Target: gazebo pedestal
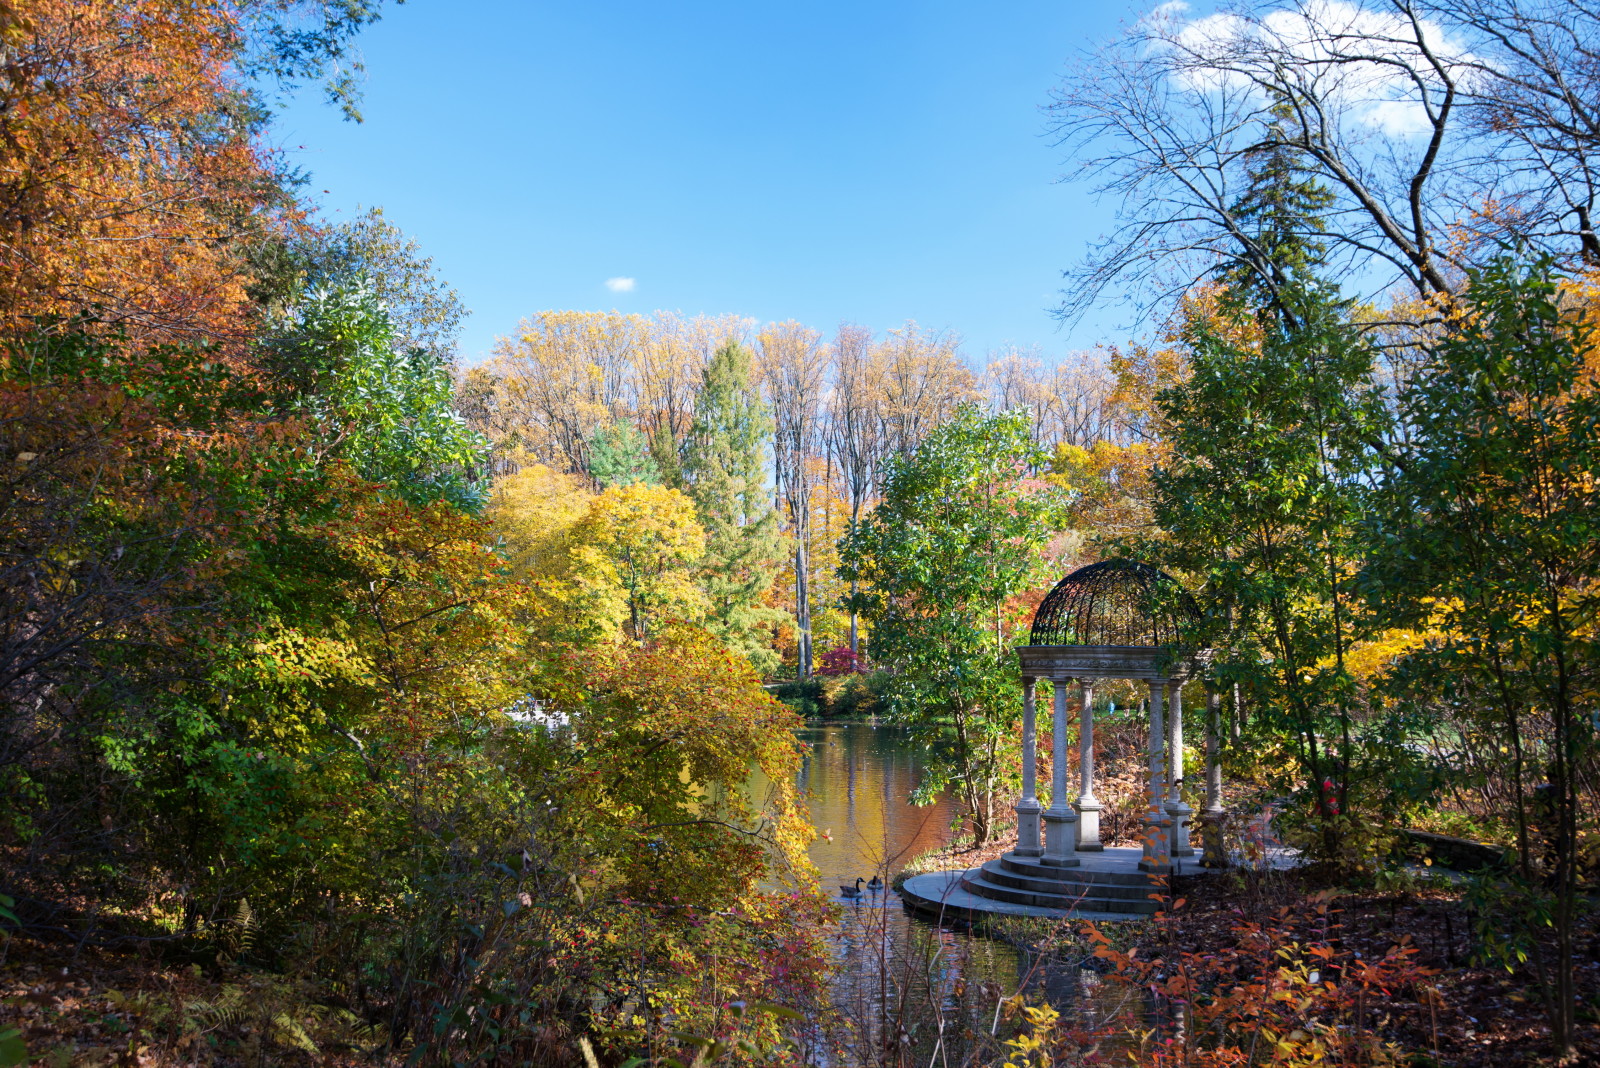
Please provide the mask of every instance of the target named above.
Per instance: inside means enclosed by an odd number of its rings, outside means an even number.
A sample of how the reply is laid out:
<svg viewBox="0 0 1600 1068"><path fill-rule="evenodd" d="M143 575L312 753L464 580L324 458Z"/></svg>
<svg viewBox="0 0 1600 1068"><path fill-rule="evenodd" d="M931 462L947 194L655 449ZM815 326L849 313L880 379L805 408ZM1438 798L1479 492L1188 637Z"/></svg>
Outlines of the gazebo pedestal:
<svg viewBox="0 0 1600 1068"><path fill-rule="evenodd" d="M1102 852L1104 847L1100 839L1100 816L1103 806L1093 798L1086 800L1081 799L1073 805L1079 817L1077 852Z"/></svg>
<svg viewBox="0 0 1600 1068"><path fill-rule="evenodd" d="M1080 866L1082 860L1076 856L1077 816L1070 808L1061 812L1051 808L1043 814L1045 837L1045 851L1039 862L1053 868L1068 868Z"/></svg>
<svg viewBox="0 0 1600 1068"><path fill-rule="evenodd" d="M1160 898L1167 890L1164 874L1140 870L1141 849L1131 846L1108 846L1100 853L1083 858L1081 867L1063 870L1043 865L1037 857L1020 857L1012 852L965 871L927 873L906 880L900 891L902 899L912 909L934 919L961 919L976 921L995 916L1026 916L1048 918L1079 917L1096 920L1137 920L1157 913L1164 906ZM1272 847L1260 862L1273 869L1290 868L1300 862L1297 854L1281 847ZM1185 874L1199 874L1186 867Z"/></svg>

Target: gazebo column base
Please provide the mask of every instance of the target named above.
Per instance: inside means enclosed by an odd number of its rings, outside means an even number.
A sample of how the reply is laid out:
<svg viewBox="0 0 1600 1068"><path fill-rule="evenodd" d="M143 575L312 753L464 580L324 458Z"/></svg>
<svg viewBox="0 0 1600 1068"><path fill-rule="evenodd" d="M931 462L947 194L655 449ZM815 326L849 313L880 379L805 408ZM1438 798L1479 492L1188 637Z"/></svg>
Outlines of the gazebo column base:
<svg viewBox="0 0 1600 1068"><path fill-rule="evenodd" d="M1144 854L1138 864L1140 871L1165 873L1171 870L1171 863L1169 846L1170 840L1171 819L1163 810L1153 810L1145 817Z"/></svg>
<svg viewBox="0 0 1600 1068"><path fill-rule="evenodd" d="M1043 813L1045 846L1041 860L1043 864L1058 867L1077 867L1082 863L1075 853L1077 830L1077 815L1070 810L1051 809Z"/></svg>
<svg viewBox="0 0 1600 1068"><path fill-rule="evenodd" d="M1191 807L1180 802L1166 804L1165 810L1170 819L1171 833L1171 844L1170 855L1174 857L1190 857L1196 855L1190 841L1189 826L1193 811Z"/></svg>
<svg viewBox="0 0 1600 1068"><path fill-rule="evenodd" d="M1033 857L1041 856L1040 838L1042 806L1035 800L1025 799L1015 806L1017 818L1017 845L1015 851L1018 856Z"/></svg>
<svg viewBox="0 0 1600 1068"><path fill-rule="evenodd" d="M1103 852L1103 845L1100 840L1099 831L1099 817L1102 807L1095 799L1079 799L1075 806L1078 816L1077 839L1076 848L1078 852Z"/></svg>
<svg viewBox="0 0 1600 1068"><path fill-rule="evenodd" d="M1223 832L1223 824L1227 813L1221 808L1203 810L1200 816L1202 831L1203 854L1200 863L1203 867L1214 869L1224 869L1230 866L1226 853Z"/></svg>

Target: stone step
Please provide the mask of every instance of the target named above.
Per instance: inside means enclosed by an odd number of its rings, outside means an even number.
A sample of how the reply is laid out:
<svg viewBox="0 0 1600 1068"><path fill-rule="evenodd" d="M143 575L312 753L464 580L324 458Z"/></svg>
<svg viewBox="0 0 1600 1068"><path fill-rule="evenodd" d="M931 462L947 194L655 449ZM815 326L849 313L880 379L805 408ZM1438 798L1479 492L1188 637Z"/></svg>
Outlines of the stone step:
<svg viewBox="0 0 1600 1068"><path fill-rule="evenodd" d="M1006 870L1022 877L1045 879L1064 879L1073 881L1107 885L1130 886L1153 889L1157 885L1148 874L1129 864L1128 870L1107 870L1091 862L1078 867L1062 868L1043 864L1036 858L1022 858L1006 852L999 860L999 864Z"/></svg>
<svg viewBox="0 0 1600 1068"><path fill-rule="evenodd" d="M974 878L971 872L960 880L962 888L972 894L989 900L1044 908L1066 910L1087 914L1102 913L1121 915L1153 915L1159 910L1156 902L1099 896L1088 893L1080 894L1046 893L1018 889L994 884L982 875Z"/></svg>
<svg viewBox="0 0 1600 1068"><path fill-rule="evenodd" d="M985 881L1000 886L1029 892L1071 897L1082 895L1132 901L1147 901L1150 894L1158 892L1159 886L1147 879L1126 883L1093 878L1094 872L1082 872L1082 878L1077 869L1030 869L1028 874L1021 874L1014 868L992 860L982 866L982 877Z"/></svg>

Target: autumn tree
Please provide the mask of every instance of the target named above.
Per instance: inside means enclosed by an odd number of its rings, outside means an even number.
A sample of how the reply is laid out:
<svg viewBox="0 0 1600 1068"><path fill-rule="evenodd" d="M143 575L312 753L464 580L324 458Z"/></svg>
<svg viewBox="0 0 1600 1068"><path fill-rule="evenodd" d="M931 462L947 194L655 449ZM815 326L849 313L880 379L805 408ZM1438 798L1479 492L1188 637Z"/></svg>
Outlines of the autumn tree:
<svg viewBox="0 0 1600 1068"><path fill-rule="evenodd" d="M665 312L650 317L549 311L522 321L515 336L498 340L492 360L463 374L463 406L494 445L499 469L509 471L514 455L574 473L587 471L586 443L598 427L616 420L631 420L650 442L651 457L666 483L675 485L705 363L726 339L744 337L748 323L734 316L685 318Z"/></svg>
<svg viewBox="0 0 1600 1068"><path fill-rule="evenodd" d="M18 800L7 817L11 832L49 828L34 844L41 863L118 851L122 838L101 824L102 807L124 797L134 766L116 757L142 739L157 748L184 741L189 710L172 707L193 665L194 632L226 603L225 581L245 557L257 527L272 524L258 483L288 466L290 456L263 456L260 441L292 436L292 427L262 418L255 427L261 438L239 432L259 414L260 393L231 366L202 353L167 348L144 354L124 339L52 332L0 338L0 445L11 459L0 474L0 675L0 779ZM102 799L85 807L86 788Z"/></svg>
<svg viewBox="0 0 1600 1068"><path fill-rule="evenodd" d="M582 647L613 644L624 637L646 642L657 623L665 619L703 622L707 606L697 578L706 540L690 501L679 491L642 481L615 485L595 495L577 478L534 463L496 481L487 512L515 574L531 585L524 620L534 635L547 642Z"/></svg>
<svg viewBox="0 0 1600 1068"><path fill-rule="evenodd" d="M611 487L596 497L586 515L572 528L568 597L584 614L596 620L616 616L627 636L643 644L650 636L654 625L666 617L698 623L706 617L707 602L694 579L708 543L690 500L678 491L666 487L637 483Z"/></svg>
<svg viewBox="0 0 1600 1068"><path fill-rule="evenodd" d="M85 5L65 0L49 0L6 12L0 86L0 317L6 330L16 335L36 316L89 316L145 340L242 335L245 295L239 259L240 239L264 224L260 213L273 194L265 163L252 144L248 117L227 110L237 91L229 69L237 54L239 24L233 6L224 2Z"/></svg>
<svg viewBox="0 0 1600 1068"><path fill-rule="evenodd" d="M778 493L788 512L789 533L794 545L795 619L798 636L798 678L808 678L812 670L812 651L809 541L811 537L811 498L813 483L810 461L821 452L823 408L827 357L819 334L792 321L770 326L759 335L761 374L775 414L774 463Z"/></svg>
<svg viewBox="0 0 1600 1068"><path fill-rule="evenodd" d="M951 416L961 404L977 399L973 376L957 355L956 339L945 333L925 333L913 322L890 332L874 351L871 367L871 386L878 408L879 431L886 453L910 454L933 429Z"/></svg>
<svg viewBox="0 0 1600 1068"><path fill-rule="evenodd" d="M1582 722L1596 682L1593 613L1600 582L1600 396L1596 388L1594 311L1564 309L1559 279L1548 259L1521 265L1508 256L1473 274L1465 298L1452 310L1451 327L1401 397L1401 413L1411 430L1399 463L1388 468L1369 523L1374 546L1363 577L1372 601L1392 625L1425 628L1432 637L1411 657L1460 710L1463 725L1481 715L1509 767L1511 820L1526 897L1521 908L1502 908L1485 931L1510 959L1530 955L1539 971L1557 1057L1575 1057L1574 947L1584 802L1579 780L1596 755L1594 728ZM1537 934L1547 923L1556 929L1556 958L1546 959ZM1542 874L1550 893L1533 880Z"/></svg>
<svg viewBox="0 0 1600 1068"><path fill-rule="evenodd" d="M839 327L831 347L833 390L827 427L829 449L844 485L849 511L849 529L852 533L859 523L865 506L874 495L878 480L878 466L882 453L880 426L873 397L872 336L865 328L846 324ZM853 602L858 588L853 580L849 589L849 643L852 653L859 654L858 614Z"/></svg>
<svg viewBox="0 0 1600 1068"><path fill-rule="evenodd" d="M514 573L539 583L557 578L566 566L572 528L586 515L594 496L576 476L557 472L541 464L531 464L495 481L486 511Z"/></svg>
<svg viewBox="0 0 1600 1068"><path fill-rule="evenodd" d="M277 228L282 215L296 215L275 160L255 142L268 96L297 84L319 82L353 110L356 101L349 50L353 35L378 17L382 4L352 0L331 3L155 0L133 5L87 5L66 0L41 0L0 10L0 323L17 332L37 316L86 317L116 326L135 340L242 338L247 332L247 249Z"/></svg>
<svg viewBox="0 0 1600 1068"><path fill-rule="evenodd" d="M1351 562L1362 554L1358 522L1373 456L1366 442L1381 435L1386 416L1380 400L1367 389L1374 356L1340 304L1325 291L1300 288L1279 295L1287 314L1255 323L1246 308L1196 317L1189 328L1187 377L1157 394L1166 451L1152 474L1153 518L1161 533L1146 549L1194 578L1210 604L1230 610L1225 622L1245 635L1212 635L1216 642L1245 650L1226 667L1246 686L1273 729L1294 740L1300 791L1315 816L1318 846L1330 856L1341 856L1352 809L1365 792L1384 789L1383 770L1368 758L1389 751L1377 735L1362 730L1346 656L1369 627L1350 586Z"/></svg>

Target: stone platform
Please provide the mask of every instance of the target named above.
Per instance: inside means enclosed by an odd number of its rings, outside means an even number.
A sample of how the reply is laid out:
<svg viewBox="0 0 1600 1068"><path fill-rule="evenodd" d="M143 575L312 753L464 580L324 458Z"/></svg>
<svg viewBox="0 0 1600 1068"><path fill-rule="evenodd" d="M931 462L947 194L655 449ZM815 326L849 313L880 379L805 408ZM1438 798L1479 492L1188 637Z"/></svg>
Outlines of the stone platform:
<svg viewBox="0 0 1600 1068"><path fill-rule="evenodd" d="M1160 911L1156 896L1165 892L1167 879L1138 870L1142 849L1131 846L1111 846L1098 853L1079 853L1080 865L1071 869L1048 866L1035 857L1020 857L1011 852L965 872L931 873L910 878L902 885L901 894L907 905L926 915L972 920L986 915L1123 920L1148 918ZM1275 847L1261 862L1273 868L1293 867L1299 859L1292 851ZM1180 859L1174 870L1181 877L1210 874L1193 858Z"/></svg>

